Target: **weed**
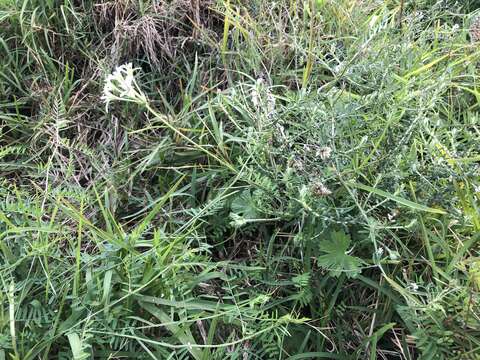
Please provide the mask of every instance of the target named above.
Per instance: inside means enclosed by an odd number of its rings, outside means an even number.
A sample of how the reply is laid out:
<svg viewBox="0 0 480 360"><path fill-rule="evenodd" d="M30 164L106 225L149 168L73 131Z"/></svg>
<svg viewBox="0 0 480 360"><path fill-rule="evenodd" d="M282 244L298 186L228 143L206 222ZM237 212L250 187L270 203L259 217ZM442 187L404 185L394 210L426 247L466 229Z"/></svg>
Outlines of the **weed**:
<svg viewBox="0 0 480 360"><path fill-rule="evenodd" d="M0 309L0 359L311 359L477 359L480 355L479 271L480 203L480 139L477 25L479 3L447 0L393 1L304 0L260 1L139 0L105 1L9 0L0 2Z"/></svg>

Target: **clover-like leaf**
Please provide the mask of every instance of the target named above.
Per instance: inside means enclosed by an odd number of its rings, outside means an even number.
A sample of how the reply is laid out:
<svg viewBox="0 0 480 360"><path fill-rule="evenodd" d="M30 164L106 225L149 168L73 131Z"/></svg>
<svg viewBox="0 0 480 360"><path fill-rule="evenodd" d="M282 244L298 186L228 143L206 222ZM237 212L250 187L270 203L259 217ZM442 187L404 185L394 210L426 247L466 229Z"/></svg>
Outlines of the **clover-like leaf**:
<svg viewBox="0 0 480 360"><path fill-rule="evenodd" d="M325 240L320 243L320 250L326 254L317 257L317 264L321 267L329 270L331 275L337 277L342 273L346 273L347 276L353 278L357 276L361 271L362 260L357 257L352 256L348 254L350 244L351 240L349 236L342 231L331 231L329 240Z"/></svg>

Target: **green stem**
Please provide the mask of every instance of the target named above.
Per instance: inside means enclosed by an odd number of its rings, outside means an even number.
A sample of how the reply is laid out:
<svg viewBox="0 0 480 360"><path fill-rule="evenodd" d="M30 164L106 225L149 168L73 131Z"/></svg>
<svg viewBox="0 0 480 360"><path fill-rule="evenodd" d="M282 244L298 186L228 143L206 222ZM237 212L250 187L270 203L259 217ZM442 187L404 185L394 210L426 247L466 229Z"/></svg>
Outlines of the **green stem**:
<svg viewBox="0 0 480 360"><path fill-rule="evenodd" d="M210 151L201 146L184 134L178 129L172 125L165 115L158 113L155 109L151 107L148 101L145 105L148 111L151 113L176 134L199 150L203 152L207 155L213 158L221 164L223 165L233 172L237 174L237 171L231 164Z"/></svg>

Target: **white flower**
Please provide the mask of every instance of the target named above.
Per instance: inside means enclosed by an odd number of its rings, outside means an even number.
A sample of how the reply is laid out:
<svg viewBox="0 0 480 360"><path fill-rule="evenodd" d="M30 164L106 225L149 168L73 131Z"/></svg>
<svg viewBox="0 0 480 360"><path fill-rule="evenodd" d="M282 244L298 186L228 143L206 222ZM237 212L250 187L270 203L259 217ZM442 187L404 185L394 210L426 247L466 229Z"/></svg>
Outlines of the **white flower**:
<svg viewBox="0 0 480 360"><path fill-rule="evenodd" d="M260 97L258 91L255 89L253 89L251 93L251 98L252 102L255 107L258 107L260 102Z"/></svg>
<svg viewBox="0 0 480 360"><path fill-rule="evenodd" d="M391 213L387 214L387 217L390 222L395 222L395 219L399 216L400 212L398 209L393 209Z"/></svg>
<svg viewBox="0 0 480 360"><path fill-rule="evenodd" d="M332 150L330 147L326 146L325 147L321 147L321 148L317 150L316 155L317 156L319 156L322 160L326 160L330 158L332 151Z"/></svg>
<svg viewBox="0 0 480 360"><path fill-rule="evenodd" d="M116 100L133 102L141 104L145 104L147 101L145 94L140 89L135 79L134 74L135 69L133 68L131 63L118 66L112 74L108 75L105 81L102 98L106 105L106 110L108 113L108 106L110 102Z"/></svg>
<svg viewBox="0 0 480 360"><path fill-rule="evenodd" d="M380 247L376 250L375 254L377 258L378 256L378 258L382 256L384 252L384 249L381 247Z"/></svg>
<svg viewBox="0 0 480 360"><path fill-rule="evenodd" d="M320 182L317 182L313 185L312 190L314 195L319 196L327 196L332 194L332 193L324 184Z"/></svg>
<svg viewBox="0 0 480 360"><path fill-rule="evenodd" d="M275 114L275 110L276 100L273 94L268 91L267 94L267 117L271 117Z"/></svg>

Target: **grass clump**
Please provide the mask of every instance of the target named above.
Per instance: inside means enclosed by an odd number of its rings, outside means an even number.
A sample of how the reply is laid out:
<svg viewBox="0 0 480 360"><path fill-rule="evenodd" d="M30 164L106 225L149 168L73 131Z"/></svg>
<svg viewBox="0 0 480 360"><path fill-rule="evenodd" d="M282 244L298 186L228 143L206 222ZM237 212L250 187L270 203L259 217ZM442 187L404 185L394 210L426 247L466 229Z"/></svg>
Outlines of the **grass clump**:
<svg viewBox="0 0 480 360"><path fill-rule="evenodd" d="M434 1L276 1L62 1L0 1L0 290L0 359L191 359L477 359L480 355L480 262L478 241L480 237L479 126L477 72L480 53L476 30L478 5L474 2Z"/></svg>

